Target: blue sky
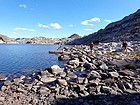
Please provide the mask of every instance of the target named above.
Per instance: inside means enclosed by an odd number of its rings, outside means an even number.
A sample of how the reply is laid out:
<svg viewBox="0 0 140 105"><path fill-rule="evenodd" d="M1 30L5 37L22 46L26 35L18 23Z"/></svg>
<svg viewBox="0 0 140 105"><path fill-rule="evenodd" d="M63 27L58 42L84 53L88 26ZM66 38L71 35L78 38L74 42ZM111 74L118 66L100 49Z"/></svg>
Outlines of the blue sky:
<svg viewBox="0 0 140 105"><path fill-rule="evenodd" d="M74 33L76 33L82 36L87 35L93 33L106 26L111 22L114 22L119 20L123 18L123 17L135 12L139 9L140 9L140 0L87 0L0 0L0 34L3 34L13 38L22 37L26 37L28 38L38 36L43 36L51 38L57 37L58 38L67 37L73 34Z"/></svg>

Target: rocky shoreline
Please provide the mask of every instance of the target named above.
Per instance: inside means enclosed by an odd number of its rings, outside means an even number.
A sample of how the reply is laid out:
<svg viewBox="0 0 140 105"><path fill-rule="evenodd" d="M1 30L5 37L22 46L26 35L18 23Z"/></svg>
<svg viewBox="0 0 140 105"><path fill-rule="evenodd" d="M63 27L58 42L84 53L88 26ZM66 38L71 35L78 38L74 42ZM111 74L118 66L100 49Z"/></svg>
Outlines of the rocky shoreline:
<svg viewBox="0 0 140 105"><path fill-rule="evenodd" d="M60 68L58 65L54 65L41 71L32 73L30 76L21 75L20 77L14 78L11 80L5 80L1 78L3 83L0 89L0 105L65 105L123 105L140 105L140 46L140 42L139 41L135 42L129 42L128 53L121 52L121 43L114 43L116 42L108 43L99 43L99 45L95 45L93 54L90 50L89 46L81 45L77 46L77 45L74 46L61 48L56 51L50 51L50 53L58 54L58 60L64 60L68 62L64 66L64 68Z"/></svg>

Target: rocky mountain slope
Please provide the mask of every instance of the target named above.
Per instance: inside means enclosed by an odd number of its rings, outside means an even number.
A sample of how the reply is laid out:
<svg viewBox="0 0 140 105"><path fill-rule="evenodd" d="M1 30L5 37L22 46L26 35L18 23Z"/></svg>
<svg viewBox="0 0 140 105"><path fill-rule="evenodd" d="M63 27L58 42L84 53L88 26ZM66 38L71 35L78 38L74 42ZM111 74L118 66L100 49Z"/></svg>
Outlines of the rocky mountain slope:
<svg viewBox="0 0 140 105"><path fill-rule="evenodd" d="M0 33L0 43L16 43L15 40L15 39L7 37L8 36L2 35Z"/></svg>
<svg viewBox="0 0 140 105"><path fill-rule="evenodd" d="M75 40L67 44L88 44L91 42L89 41L99 42L103 42L120 41L124 40L129 41L140 41L140 9L135 12L136 13L130 14L131 15L125 17L121 20L116 22L113 22L106 26L105 29L100 29L99 31L84 37L80 39Z"/></svg>
<svg viewBox="0 0 140 105"><path fill-rule="evenodd" d="M67 38L77 38L75 39L81 38L81 36L77 34L73 34L69 37Z"/></svg>
<svg viewBox="0 0 140 105"><path fill-rule="evenodd" d="M75 34L71 35L70 37L66 38L49 38L41 36L40 37L26 38L18 38L15 40L19 43L26 44L24 43L29 44L64 44L72 41L76 39L81 38L79 35Z"/></svg>

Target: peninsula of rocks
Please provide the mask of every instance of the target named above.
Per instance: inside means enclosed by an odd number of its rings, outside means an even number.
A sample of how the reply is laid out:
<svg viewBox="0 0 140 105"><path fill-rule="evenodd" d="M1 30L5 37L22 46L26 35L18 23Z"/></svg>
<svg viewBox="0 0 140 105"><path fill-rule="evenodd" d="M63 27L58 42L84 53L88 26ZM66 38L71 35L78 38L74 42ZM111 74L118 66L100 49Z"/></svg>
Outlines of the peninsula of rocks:
<svg viewBox="0 0 140 105"><path fill-rule="evenodd" d="M114 43L116 42L108 43L100 43L94 46L94 51L91 53L89 46L83 45L76 45L69 47L63 47L55 51L51 51L49 53L58 54L58 60L63 61L67 61L62 68L58 65L54 65L41 71L31 73L29 76L23 75L16 77L11 78L13 79L7 79L10 77L3 78L1 77L2 84L0 90L0 105L139 105L140 103L140 44L139 40L134 42L128 42L128 53L122 52L121 47L121 43Z"/></svg>

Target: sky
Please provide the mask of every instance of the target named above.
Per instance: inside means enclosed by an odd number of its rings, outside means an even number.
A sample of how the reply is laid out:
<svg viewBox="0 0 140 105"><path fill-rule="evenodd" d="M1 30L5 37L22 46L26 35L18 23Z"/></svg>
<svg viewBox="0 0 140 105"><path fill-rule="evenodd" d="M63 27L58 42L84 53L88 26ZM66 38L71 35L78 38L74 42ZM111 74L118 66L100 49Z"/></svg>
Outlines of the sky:
<svg viewBox="0 0 140 105"><path fill-rule="evenodd" d="M60 38L67 37L75 33L80 35L83 36L96 32L100 29L104 29L109 23L117 21L135 12L139 9L140 9L140 0L0 0L0 34L2 34L12 38L29 38L33 37L42 36L50 38Z"/></svg>

